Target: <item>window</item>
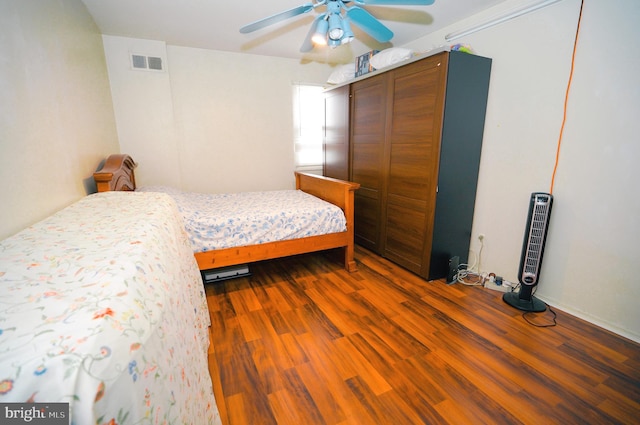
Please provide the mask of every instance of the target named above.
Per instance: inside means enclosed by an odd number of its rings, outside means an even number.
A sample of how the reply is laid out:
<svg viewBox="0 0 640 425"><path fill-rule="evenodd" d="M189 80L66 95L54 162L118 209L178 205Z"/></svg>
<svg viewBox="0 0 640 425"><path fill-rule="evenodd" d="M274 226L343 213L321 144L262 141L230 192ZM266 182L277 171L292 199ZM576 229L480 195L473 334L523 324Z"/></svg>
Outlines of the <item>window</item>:
<svg viewBox="0 0 640 425"><path fill-rule="evenodd" d="M323 154L323 129L325 116L323 94L323 90L321 86L299 84L295 84L293 90L294 153L295 157L295 170L322 174Z"/></svg>

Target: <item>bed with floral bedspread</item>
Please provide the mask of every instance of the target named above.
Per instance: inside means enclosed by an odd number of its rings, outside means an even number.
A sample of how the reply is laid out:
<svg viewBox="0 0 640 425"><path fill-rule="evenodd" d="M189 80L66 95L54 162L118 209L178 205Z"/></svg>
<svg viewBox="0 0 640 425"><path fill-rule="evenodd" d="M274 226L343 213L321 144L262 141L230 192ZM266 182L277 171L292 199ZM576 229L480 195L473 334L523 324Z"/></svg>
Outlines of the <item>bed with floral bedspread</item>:
<svg viewBox="0 0 640 425"><path fill-rule="evenodd" d="M202 252L239 246L253 245L341 232L346 232L346 219L342 210L335 205L299 190L273 190L269 191L214 194L181 191L172 187L150 186L136 189L138 191L167 193L176 201L194 252Z"/></svg>
<svg viewBox="0 0 640 425"><path fill-rule="evenodd" d="M345 269L351 272L358 270L354 257L354 192L361 186L357 183L304 173L294 172L296 189L335 206L342 211L340 215L344 217L344 225L339 226L340 230L331 230L325 233L321 231L309 235L305 229L282 238L282 233L278 237L260 238L251 242L236 240L232 246L213 248L220 240L211 245L211 239L200 245L199 241L194 243L194 254L200 270L206 270L250 263L323 250L339 249L343 252ZM98 192L117 191L134 191L138 190L134 170L138 164L127 154L113 154L108 157L101 169L93 174ZM195 200L191 211L201 211L198 215L190 215L185 219L194 223L199 220L199 228L208 233L207 238L212 236L216 240L215 229L245 235L246 227L239 232L235 222L224 221L206 230L210 219L205 215L205 209L215 221L220 211L215 202L211 202L209 206L202 206L202 200ZM267 220L298 206L298 200L291 201L269 202L271 208L276 205L277 209L270 212ZM262 226L250 207L248 212L252 221L251 225ZM235 202L237 207L242 201L239 197ZM271 192L266 192L265 197L273 196ZM203 251L197 246L207 246ZM189 197L198 195L188 193ZM245 196L239 194L226 196ZM210 195L201 194L202 198Z"/></svg>
<svg viewBox="0 0 640 425"><path fill-rule="evenodd" d="M108 192L88 196L44 220L0 242L0 393L0 402L69 402L71 424L127 424L150 423L211 424L220 423L207 362L209 316L201 277L174 201L167 194Z"/></svg>

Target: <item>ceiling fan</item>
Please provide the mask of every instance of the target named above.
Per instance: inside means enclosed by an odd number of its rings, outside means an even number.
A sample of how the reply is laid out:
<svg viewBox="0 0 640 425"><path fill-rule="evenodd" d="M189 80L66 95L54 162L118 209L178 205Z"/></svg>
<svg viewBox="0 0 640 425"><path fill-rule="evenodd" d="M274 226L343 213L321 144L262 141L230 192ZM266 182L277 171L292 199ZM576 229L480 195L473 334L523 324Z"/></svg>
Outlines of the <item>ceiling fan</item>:
<svg viewBox="0 0 640 425"><path fill-rule="evenodd" d="M313 0L313 3L307 3L251 23L240 28L240 33L249 33L266 27L282 21L311 11L322 6L326 7L325 11L316 17L299 51L306 52L312 50L315 45L328 45L333 48L351 42L354 37L351 27L351 22L377 41L382 43L390 41L393 37L393 32L367 11L360 6L373 5L431 5L436 0Z"/></svg>

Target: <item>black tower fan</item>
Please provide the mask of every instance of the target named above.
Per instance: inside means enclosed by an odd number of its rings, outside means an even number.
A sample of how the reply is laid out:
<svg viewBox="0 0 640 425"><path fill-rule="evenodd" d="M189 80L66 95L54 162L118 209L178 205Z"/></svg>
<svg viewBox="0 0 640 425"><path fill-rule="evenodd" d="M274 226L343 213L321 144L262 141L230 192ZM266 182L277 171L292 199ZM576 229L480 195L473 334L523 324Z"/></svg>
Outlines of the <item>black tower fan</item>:
<svg viewBox="0 0 640 425"><path fill-rule="evenodd" d="M535 192L531 194L528 217L526 226L518 276L520 287L518 292L508 292L503 295L503 300L508 304L521 310L532 312L541 312L546 310L545 303L533 296L533 290L537 284L541 266L553 199L552 194Z"/></svg>

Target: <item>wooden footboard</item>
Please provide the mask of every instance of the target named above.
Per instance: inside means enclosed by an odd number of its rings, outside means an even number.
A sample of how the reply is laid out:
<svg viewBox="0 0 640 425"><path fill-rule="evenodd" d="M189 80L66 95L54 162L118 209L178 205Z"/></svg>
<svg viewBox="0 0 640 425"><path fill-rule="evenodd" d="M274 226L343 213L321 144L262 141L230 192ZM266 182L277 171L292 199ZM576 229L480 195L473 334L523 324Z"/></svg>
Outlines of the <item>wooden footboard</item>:
<svg viewBox="0 0 640 425"><path fill-rule="evenodd" d="M344 258L345 268L351 272L356 271L357 267L354 258L354 238L353 217L354 191L359 188L359 184L339 180L315 175L295 172L296 180L296 188L340 207L344 212L347 222L347 230L343 232L261 244L229 248L198 253L194 254L201 270L223 267L311 252L337 248L344 248Z"/></svg>
<svg viewBox="0 0 640 425"><path fill-rule="evenodd" d="M345 267L350 273L358 269L354 259L354 193L360 186L359 184L326 177L303 173L295 172L296 188L336 205L342 209L345 215L347 223L347 230L343 232L275 242L209 251L194 254L200 270L204 270L235 265L336 248L343 248ZM135 179L133 170L137 165L129 155L119 154L110 156L101 170L93 174L99 192L119 190L136 190Z"/></svg>

